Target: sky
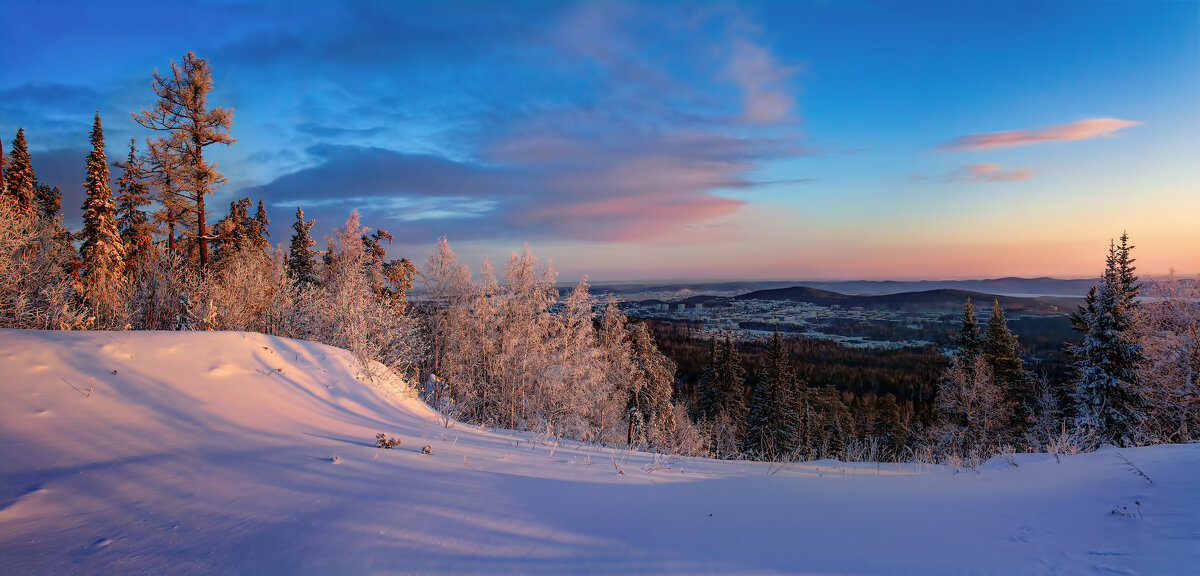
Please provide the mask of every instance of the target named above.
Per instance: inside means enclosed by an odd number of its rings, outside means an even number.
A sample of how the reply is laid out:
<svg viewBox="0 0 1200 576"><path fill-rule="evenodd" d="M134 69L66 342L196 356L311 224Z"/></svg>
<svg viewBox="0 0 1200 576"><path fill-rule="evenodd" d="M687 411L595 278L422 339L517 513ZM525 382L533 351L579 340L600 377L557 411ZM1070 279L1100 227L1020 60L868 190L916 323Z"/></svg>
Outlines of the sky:
<svg viewBox="0 0 1200 576"><path fill-rule="evenodd" d="M365 225L394 235L388 256L421 262L442 235L475 270L484 256L500 266L524 244L559 272L559 281L778 279L782 280L1098 277L1110 241L1128 231L1143 275L1200 271L1200 2L477 2L122 2L5 0L0 15L0 136L7 151L18 126L24 128L39 180L62 187L67 223L79 222L84 164L93 113L101 113L110 161L125 157L129 139L150 136L129 115L155 103L150 78L191 50L213 66L212 106L233 108L232 146L208 150L228 181L209 197L214 222L237 197L266 201L273 242L287 244L298 205L321 238L357 208Z"/></svg>

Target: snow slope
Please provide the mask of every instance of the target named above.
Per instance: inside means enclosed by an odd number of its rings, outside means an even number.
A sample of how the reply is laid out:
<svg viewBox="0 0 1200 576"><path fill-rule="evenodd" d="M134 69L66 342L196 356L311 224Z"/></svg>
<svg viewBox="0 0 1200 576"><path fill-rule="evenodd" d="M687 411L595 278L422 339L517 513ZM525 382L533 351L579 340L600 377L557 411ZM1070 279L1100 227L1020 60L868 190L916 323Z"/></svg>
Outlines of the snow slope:
<svg viewBox="0 0 1200 576"><path fill-rule="evenodd" d="M318 574L485 573L1122 574L1194 574L1200 564L1200 445L1150 447L1073 456L1019 455L1015 467L996 459L977 471L930 467L822 462L779 466L682 458L662 461L649 454L549 442L542 437L442 423L395 378L368 379L347 352L322 345L245 333L43 332L0 330L0 572L7 574L129 573ZM395 451L372 447L379 431L404 439ZM1122 456L1154 482L1137 474Z"/></svg>

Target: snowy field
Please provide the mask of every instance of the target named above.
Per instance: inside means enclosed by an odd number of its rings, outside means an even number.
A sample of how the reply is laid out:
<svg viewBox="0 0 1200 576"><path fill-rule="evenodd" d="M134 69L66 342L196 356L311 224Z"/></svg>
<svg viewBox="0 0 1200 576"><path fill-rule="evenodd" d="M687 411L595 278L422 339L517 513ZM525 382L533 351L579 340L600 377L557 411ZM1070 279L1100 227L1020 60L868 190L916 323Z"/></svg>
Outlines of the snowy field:
<svg viewBox="0 0 1200 576"><path fill-rule="evenodd" d="M930 466L820 462L778 466L684 458L664 459L643 453L555 443L542 437L443 423L396 379L366 378L345 350L251 333L45 332L0 330L0 571L4 574L406 574L410 573L645 574L1196 574L1200 567L1200 444L1112 450L1074 456L1018 455L1013 465L997 458L976 471ZM403 439L394 451L373 447L379 432Z"/></svg>

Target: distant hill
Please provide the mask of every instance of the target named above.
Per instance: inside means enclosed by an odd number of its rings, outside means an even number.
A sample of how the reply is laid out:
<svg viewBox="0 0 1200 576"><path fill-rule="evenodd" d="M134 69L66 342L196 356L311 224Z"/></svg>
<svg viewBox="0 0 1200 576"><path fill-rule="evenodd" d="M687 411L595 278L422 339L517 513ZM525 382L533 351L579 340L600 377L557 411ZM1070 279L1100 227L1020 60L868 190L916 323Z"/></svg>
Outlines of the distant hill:
<svg viewBox="0 0 1200 576"><path fill-rule="evenodd" d="M1083 297L1091 286L1097 283L1097 279L1074 279L1005 277L993 279L958 280L886 281L779 281L679 282L612 283L591 286L591 291L596 294L612 293L617 295L641 292L693 292L698 293L713 292L736 293L790 288L800 286L845 295L856 295L863 296L908 293L938 290L956 290L1008 296L1050 296Z"/></svg>
<svg viewBox="0 0 1200 576"><path fill-rule="evenodd" d="M911 312L948 312L961 309L967 297L972 299L978 310L986 311L991 301L997 299L1009 315L1016 313L1046 315L1067 313L1074 309L1081 299L1060 297L1017 297L954 289L940 289L879 295L850 295L804 286L754 291L734 297L739 300L762 300L803 302L821 306L861 307L865 309L882 309Z"/></svg>

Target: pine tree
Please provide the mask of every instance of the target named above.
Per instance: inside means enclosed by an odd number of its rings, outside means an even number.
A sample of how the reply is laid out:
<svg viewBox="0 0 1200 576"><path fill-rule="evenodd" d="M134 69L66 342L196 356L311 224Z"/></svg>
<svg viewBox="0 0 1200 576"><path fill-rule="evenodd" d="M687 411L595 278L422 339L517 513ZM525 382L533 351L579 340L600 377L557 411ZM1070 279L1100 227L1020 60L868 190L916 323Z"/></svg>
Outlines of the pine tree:
<svg viewBox="0 0 1200 576"><path fill-rule="evenodd" d="M83 208L83 228L80 234L82 241L80 251L84 298L102 327L118 327L124 324L125 319L120 317L120 284L124 274L124 246L117 231L114 216L115 212L109 180L109 172L105 154L101 121L97 111L90 138L93 147L87 158L85 187L87 195Z"/></svg>
<svg viewBox="0 0 1200 576"><path fill-rule="evenodd" d="M296 214L296 221L292 226L295 231L292 236L287 261L287 269L296 286L311 286L318 283L318 275L316 255L312 248L315 244L309 233L316 220L305 221L302 209L298 206Z"/></svg>
<svg viewBox="0 0 1200 576"><path fill-rule="evenodd" d="M1076 371L1074 398L1077 425L1093 430L1101 442L1129 445L1138 444L1144 432L1145 402L1141 389L1140 370L1144 361L1137 323L1139 304L1136 299L1140 291L1127 234L1122 234L1120 246L1111 243L1104 273L1099 284L1090 291L1086 302L1072 317L1073 325L1083 333L1083 342L1067 349L1076 360L1073 365Z"/></svg>
<svg viewBox="0 0 1200 576"><path fill-rule="evenodd" d="M143 161L136 153L136 140L131 137L127 159L123 162L117 162L113 164L122 170L122 174L118 180L115 200L116 206L116 226L125 248L127 263L141 267L146 265L152 247L153 235L146 213L141 208L151 203L147 188L143 180L144 174Z"/></svg>
<svg viewBox="0 0 1200 576"><path fill-rule="evenodd" d="M29 154L23 128L19 128L13 141L5 172L6 197L12 198L15 203L18 213L27 214L33 210L34 192L36 181Z"/></svg>
<svg viewBox="0 0 1200 576"><path fill-rule="evenodd" d="M1009 330L1003 309L995 299L992 308L981 344L982 355L991 374L993 384L1002 391L1006 404L1011 411L1008 421L1010 441L1022 441L1025 433L1037 416L1038 399L1034 379L1026 370L1020 355L1020 348L1016 336Z"/></svg>
<svg viewBox="0 0 1200 576"><path fill-rule="evenodd" d="M153 87L159 99L152 110L142 109L141 113L134 116L135 121L144 127L167 133L157 142L178 156L187 176L185 181L196 222L195 239L198 244L200 269L207 267L209 258L208 249L209 232L206 223L205 197L224 180L213 164L202 157L204 148L213 144L231 145L235 140L228 134L232 121L232 109L216 107L209 109L207 98L212 88L211 67L208 62L189 51L185 56L181 65L171 62L172 74L168 77L155 71Z"/></svg>

